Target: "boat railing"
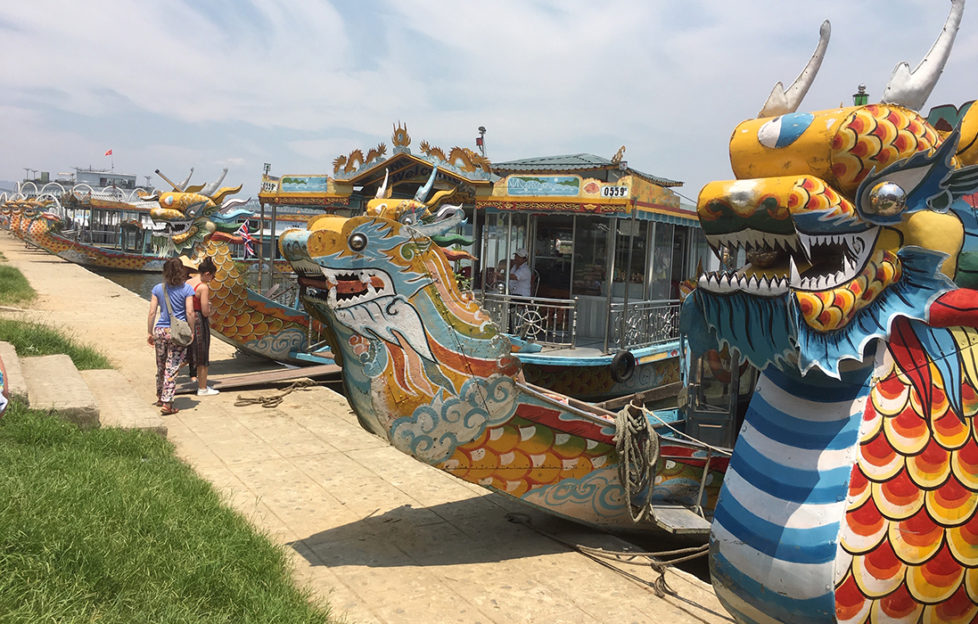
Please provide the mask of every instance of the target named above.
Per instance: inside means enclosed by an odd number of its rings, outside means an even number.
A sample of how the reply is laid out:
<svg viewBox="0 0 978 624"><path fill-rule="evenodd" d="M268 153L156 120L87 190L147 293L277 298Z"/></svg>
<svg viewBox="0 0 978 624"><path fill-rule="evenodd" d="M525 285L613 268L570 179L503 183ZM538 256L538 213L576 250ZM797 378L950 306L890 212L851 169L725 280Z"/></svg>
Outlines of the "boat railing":
<svg viewBox="0 0 978 624"><path fill-rule="evenodd" d="M641 348L678 340L679 336L679 326L680 304L679 300L644 300L632 302L614 302L610 303L605 343L605 352Z"/></svg>
<svg viewBox="0 0 978 624"><path fill-rule="evenodd" d="M577 299L557 299L509 295L498 293L484 292L483 307L503 332L513 334L526 341L539 344L543 347L556 348L573 348L576 343L577 319Z"/></svg>

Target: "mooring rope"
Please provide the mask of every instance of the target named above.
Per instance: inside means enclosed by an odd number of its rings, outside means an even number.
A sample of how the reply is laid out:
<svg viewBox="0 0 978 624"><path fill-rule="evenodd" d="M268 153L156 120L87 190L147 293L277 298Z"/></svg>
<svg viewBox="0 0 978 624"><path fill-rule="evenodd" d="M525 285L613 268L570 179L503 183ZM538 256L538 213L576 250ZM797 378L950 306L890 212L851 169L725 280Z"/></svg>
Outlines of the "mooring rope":
<svg viewBox="0 0 978 624"><path fill-rule="evenodd" d="M709 544L675 550L652 552L624 551L613 551L576 544L534 526L527 514L512 512L505 515L508 521L526 526L537 533L570 549L615 572L661 598L668 596L732 622L731 618L708 607L682 596L668 585L664 576L668 568L682 562L706 556L709 550ZM659 575L654 581L649 581L616 566L615 564L648 565ZM662 557L676 556L675 558L663 561Z"/></svg>
<svg viewBox="0 0 978 624"><path fill-rule="evenodd" d="M251 398L239 395L234 404L236 406L244 406L258 404L265 408L272 408L276 407L283 401L285 396L297 389L307 388L316 385L315 381L308 379L298 379L281 392L273 395L267 395Z"/></svg>
<svg viewBox="0 0 978 624"><path fill-rule="evenodd" d="M628 404L616 416L616 432L614 438L618 455L618 472L625 494L625 500L631 519L637 523L647 519L654 520L654 511L652 503L652 492L657 463L659 458L660 447L658 434L650 427L644 411L641 407ZM634 501L644 492L644 502L640 505L635 505Z"/></svg>

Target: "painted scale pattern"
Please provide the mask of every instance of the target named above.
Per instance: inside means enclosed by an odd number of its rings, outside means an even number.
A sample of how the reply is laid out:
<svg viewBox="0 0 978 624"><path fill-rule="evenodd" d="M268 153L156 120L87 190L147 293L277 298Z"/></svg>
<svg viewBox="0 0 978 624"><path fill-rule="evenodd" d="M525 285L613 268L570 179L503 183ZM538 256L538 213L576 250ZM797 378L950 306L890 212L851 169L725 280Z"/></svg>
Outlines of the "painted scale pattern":
<svg viewBox="0 0 978 624"><path fill-rule="evenodd" d="M305 350L307 343L307 333L310 321L314 323L313 330L319 332L319 322L296 310L280 305L250 290L241 272L231 256L230 249L226 242L211 238L206 245L204 253L212 258L217 270L214 279L211 283L213 312L210 318L211 329L233 344L247 351L273 359L290 360L290 352Z"/></svg>
<svg viewBox="0 0 978 624"><path fill-rule="evenodd" d="M978 397L972 377L962 385L963 419L950 411L941 376L930 370L922 372L929 378L931 396L922 396L903 370L887 357L862 418L857 462L852 471L839 554L841 579L836 586L836 609L839 621L848 624L883 621L953 623L978 621L978 483L978 447L974 416L978 409ZM928 369L932 367L925 353L917 353L917 363ZM973 329L954 328L952 333L976 335Z"/></svg>

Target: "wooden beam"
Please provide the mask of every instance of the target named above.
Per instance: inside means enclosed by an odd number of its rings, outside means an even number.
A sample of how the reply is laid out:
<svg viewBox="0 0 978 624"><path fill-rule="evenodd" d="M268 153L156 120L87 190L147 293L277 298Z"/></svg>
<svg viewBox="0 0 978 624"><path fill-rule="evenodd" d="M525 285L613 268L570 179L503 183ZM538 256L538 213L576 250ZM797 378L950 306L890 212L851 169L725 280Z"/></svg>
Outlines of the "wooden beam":
<svg viewBox="0 0 978 624"><path fill-rule="evenodd" d="M297 368L285 368L269 371L262 371L240 375L228 376L220 378L212 377L208 378L208 384L219 390L226 390L265 385L303 378L316 379L326 377L339 376L342 370L339 366L332 364L319 365ZM197 391L197 384L193 382L186 382L177 388L176 394L191 394Z"/></svg>
<svg viewBox="0 0 978 624"><path fill-rule="evenodd" d="M668 384L637 393L608 400L594 404L598 407L608 410L617 410L634 400L643 403L660 400L678 395L681 388L681 382L676 382Z"/></svg>

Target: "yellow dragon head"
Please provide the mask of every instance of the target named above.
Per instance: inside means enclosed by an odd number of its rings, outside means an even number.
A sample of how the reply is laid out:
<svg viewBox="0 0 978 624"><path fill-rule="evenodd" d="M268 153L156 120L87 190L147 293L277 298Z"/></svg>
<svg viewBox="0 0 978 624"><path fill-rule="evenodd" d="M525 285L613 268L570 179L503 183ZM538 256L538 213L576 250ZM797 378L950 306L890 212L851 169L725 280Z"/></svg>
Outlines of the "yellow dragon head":
<svg viewBox="0 0 978 624"><path fill-rule="evenodd" d="M942 70L961 15L961 2L954 0L948 26L924 62L913 73L902 63L884 91L882 102L807 113L795 112L821 62L829 39L829 23L823 23L819 47L797 81L785 91L779 82L758 117L739 124L730 141L730 158L736 180L711 182L702 189L697 202L700 221L709 242L727 262L721 271L700 277L693 303L706 320L705 332L714 332L761 368L771 362L797 364L803 373L815 367L837 377L842 359L861 360L868 341L886 337L897 316L927 321L931 303L956 286L952 279L967 281L958 268L961 257L978 253L978 223L972 206L962 199L978 187L978 109L972 106L955 130L942 134L918 113Z"/></svg>

